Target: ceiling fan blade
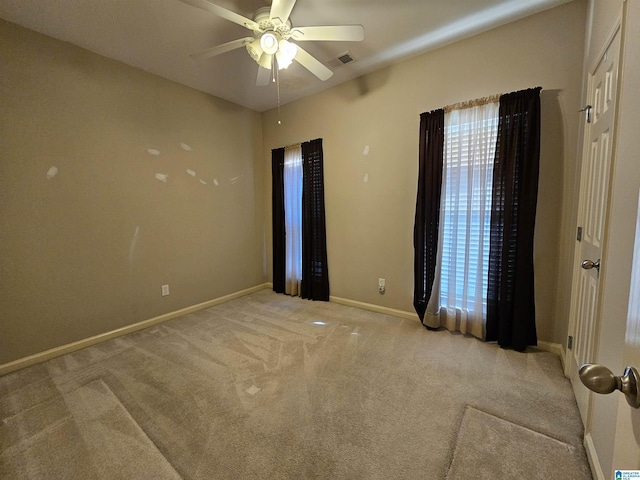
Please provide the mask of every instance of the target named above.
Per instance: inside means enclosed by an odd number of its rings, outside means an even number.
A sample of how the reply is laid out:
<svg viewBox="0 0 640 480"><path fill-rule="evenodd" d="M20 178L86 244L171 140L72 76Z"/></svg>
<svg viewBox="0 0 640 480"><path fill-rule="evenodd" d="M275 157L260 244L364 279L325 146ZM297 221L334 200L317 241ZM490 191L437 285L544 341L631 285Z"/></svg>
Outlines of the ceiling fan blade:
<svg viewBox="0 0 640 480"><path fill-rule="evenodd" d="M279 20L282 24L286 24L287 21L296 2L296 0L273 0L270 12L270 20Z"/></svg>
<svg viewBox="0 0 640 480"><path fill-rule="evenodd" d="M298 41L362 41L364 38L364 27L360 25L350 25L346 26L320 26L298 27L292 29L291 38Z"/></svg>
<svg viewBox="0 0 640 480"><path fill-rule="evenodd" d="M208 11L220 17L245 27L251 30L255 30L259 29L258 24L252 20L229 10L214 4L206 0L180 0L183 2L206 11Z"/></svg>
<svg viewBox="0 0 640 480"><path fill-rule="evenodd" d="M324 81L329 79L333 74L333 72L303 49L298 46L296 55L294 59L304 67L320 79Z"/></svg>
<svg viewBox="0 0 640 480"><path fill-rule="evenodd" d="M256 40L252 37L246 37L212 47L190 55L193 58L199 60L219 55L235 49L240 48Z"/></svg>
<svg viewBox="0 0 640 480"><path fill-rule="evenodd" d="M257 74L256 83L257 86L265 86L269 85L271 78L271 70L261 67L263 66L258 66L258 70Z"/></svg>

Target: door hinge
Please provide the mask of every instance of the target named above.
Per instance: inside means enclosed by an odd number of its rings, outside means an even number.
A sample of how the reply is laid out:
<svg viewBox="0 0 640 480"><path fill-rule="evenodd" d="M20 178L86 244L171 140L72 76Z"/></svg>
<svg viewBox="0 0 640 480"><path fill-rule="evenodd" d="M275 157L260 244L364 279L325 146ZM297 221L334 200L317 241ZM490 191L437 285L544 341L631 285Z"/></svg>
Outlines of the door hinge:
<svg viewBox="0 0 640 480"><path fill-rule="evenodd" d="M570 351L572 349L573 345L573 336L568 336L567 347Z"/></svg>
<svg viewBox="0 0 640 480"><path fill-rule="evenodd" d="M582 227L578 227L577 230L577 241L580 242L581 242L582 238Z"/></svg>

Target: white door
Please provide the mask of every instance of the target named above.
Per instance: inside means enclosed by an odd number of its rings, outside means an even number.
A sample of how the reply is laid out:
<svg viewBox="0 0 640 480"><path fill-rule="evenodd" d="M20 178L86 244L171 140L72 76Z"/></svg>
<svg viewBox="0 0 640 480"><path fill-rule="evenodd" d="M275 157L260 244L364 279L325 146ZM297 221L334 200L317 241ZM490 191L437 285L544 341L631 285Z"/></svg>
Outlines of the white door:
<svg viewBox="0 0 640 480"><path fill-rule="evenodd" d="M578 368L585 363L593 363L596 359L595 347L600 315L599 302L600 264L606 232L607 208L609 201L609 180L611 175L614 126L617 92L620 45L620 32L618 28L609 38L597 63L588 74L588 106L585 115L585 140L583 148L577 237L579 241L576 251L574 277L572 294L570 335L573 343L567 364L567 372L572 382L578 405L583 421L586 426L589 411L590 393L582 384L577 374Z"/></svg>
<svg viewBox="0 0 640 480"><path fill-rule="evenodd" d="M614 455L612 466L614 470L633 470L640 471L640 409L635 409L630 407L625 397L615 392L619 396ZM630 293L623 359L623 365L635 367L640 372L640 204L637 212L635 243L633 257ZM622 371L613 373L621 376Z"/></svg>
<svg viewBox="0 0 640 480"><path fill-rule="evenodd" d="M640 368L640 181L640 91L637 86L640 72L640 1L624 1L619 21L622 26L622 50L619 71L615 148L615 167L612 172L610 203L607 213L608 234L599 297L601 305L603 323L597 334L597 362L611 370L614 375L622 375L626 366ZM614 479L618 470L640 471L640 409L632 408L623 395L616 391L606 397L592 394L585 434L585 445L596 480Z"/></svg>
<svg viewBox="0 0 640 480"><path fill-rule="evenodd" d="M638 80L640 76L640 57L637 52L640 47L640 2L627 2L624 33L623 76L621 90L617 152L619 172L615 177L622 176L628 180L626 184L620 187L625 191L625 198L618 203L624 205L621 217L626 222L633 222L635 213L635 240L632 257L627 253L626 258L632 261L626 329L621 365L610 365L616 375L620 375L626 366L632 366L640 371L640 197L640 140L638 130L640 123L640 93L638 89ZM612 466L613 470L640 470L640 409L631 409L623 395L615 392L620 397L618 401L614 455ZM623 254L630 249L621 248Z"/></svg>

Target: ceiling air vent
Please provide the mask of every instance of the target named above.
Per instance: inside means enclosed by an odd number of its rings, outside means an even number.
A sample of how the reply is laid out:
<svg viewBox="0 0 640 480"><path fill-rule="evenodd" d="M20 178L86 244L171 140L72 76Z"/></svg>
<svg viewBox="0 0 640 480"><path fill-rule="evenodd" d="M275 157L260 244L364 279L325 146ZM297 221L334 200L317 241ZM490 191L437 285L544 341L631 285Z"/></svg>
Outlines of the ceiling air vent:
<svg viewBox="0 0 640 480"><path fill-rule="evenodd" d="M355 59L351 53L347 51L339 55L335 58L326 62L334 69L355 61Z"/></svg>

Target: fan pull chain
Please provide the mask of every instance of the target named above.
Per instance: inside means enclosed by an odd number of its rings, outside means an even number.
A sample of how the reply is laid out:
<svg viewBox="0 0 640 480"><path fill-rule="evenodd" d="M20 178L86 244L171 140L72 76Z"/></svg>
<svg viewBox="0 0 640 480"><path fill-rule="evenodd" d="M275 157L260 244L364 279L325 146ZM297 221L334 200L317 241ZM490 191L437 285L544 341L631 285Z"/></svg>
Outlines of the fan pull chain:
<svg viewBox="0 0 640 480"><path fill-rule="evenodd" d="M279 125L283 124L281 123L280 114L280 91L279 74L279 70L275 69L274 68L275 72L276 81L277 99L278 119L277 124Z"/></svg>
<svg viewBox="0 0 640 480"><path fill-rule="evenodd" d="M275 56L272 56L271 60L271 64L272 82L275 83L276 83L276 60Z"/></svg>

